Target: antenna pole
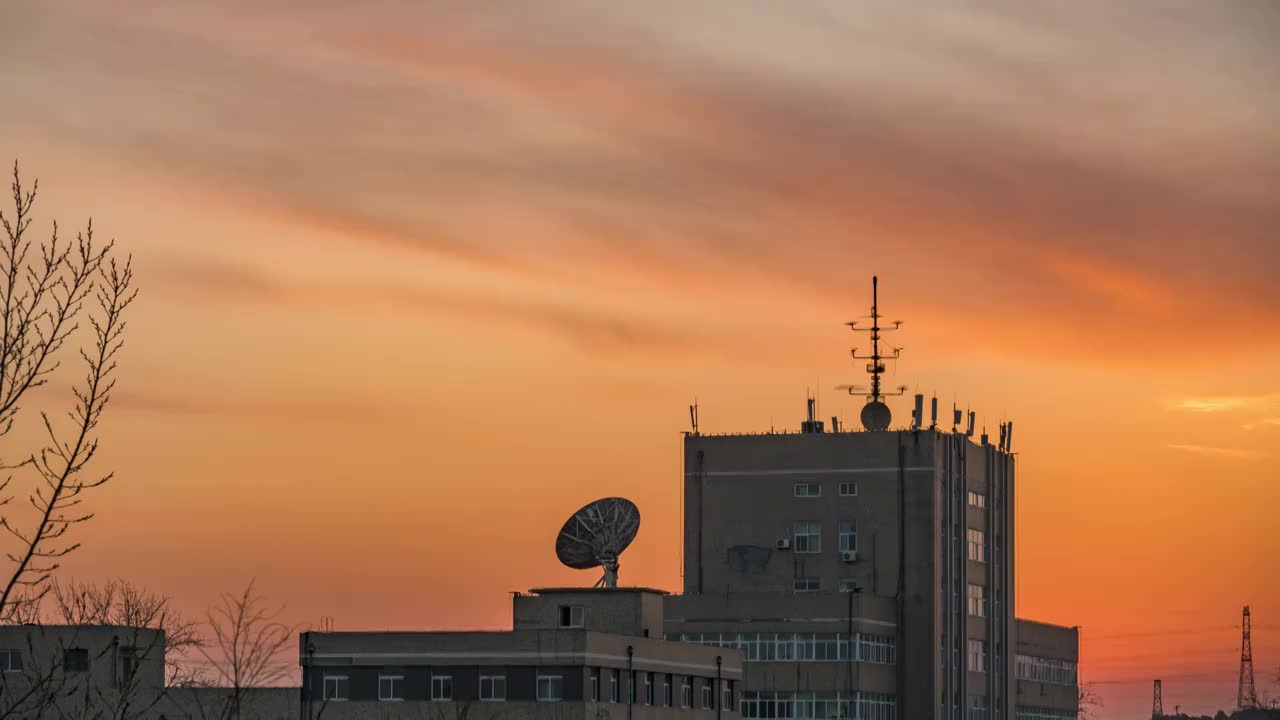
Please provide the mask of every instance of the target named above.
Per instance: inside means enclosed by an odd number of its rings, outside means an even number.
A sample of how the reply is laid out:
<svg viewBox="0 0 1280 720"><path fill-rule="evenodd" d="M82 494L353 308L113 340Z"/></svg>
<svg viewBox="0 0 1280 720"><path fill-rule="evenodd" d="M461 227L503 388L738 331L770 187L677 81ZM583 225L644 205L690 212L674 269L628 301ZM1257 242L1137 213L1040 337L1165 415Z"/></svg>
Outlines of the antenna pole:
<svg viewBox="0 0 1280 720"><path fill-rule="evenodd" d="M871 395L873 402L880 400L880 373L882 369L880 362L879 345L879 333L880 329L878 323L879 318L878 309L878 276L873 276L873 295L871 339L872 343L872 372Z"/></svg>
<svg viewBox="0 0 1280 720"><path fill-rule="evenodd" d="M869 360L865 370L871 375L870 388L851 386L839 386L853 395L861 395L867 397L867 404L862 413L863 424L870 430L883 430L888 428L892 416L883 402L883 397L906 394L906 386L899 387L893 392L886 393L882 386L882 375L886 370L886 361L899 359L901 348L892 348L892 355L886 355L880 350L881 333L897 330L901 325L901 321L894 321L891 327L884 327L880 325L881 316L878 309L878 276L873 276L873 302L870 315L871 323L870 327L859 327L857 322L846 323L853 332L869 332L872 352L868 355L858 355L856 347L851 352L851 357L856 360Z"/></svg>

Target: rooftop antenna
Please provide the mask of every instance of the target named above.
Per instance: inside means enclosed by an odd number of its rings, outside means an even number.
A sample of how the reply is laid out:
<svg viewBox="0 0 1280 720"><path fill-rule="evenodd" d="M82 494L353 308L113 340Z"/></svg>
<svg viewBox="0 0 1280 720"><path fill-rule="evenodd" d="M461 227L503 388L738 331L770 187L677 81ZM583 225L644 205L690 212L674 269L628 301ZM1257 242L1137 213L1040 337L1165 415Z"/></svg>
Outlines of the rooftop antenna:
<svg viewBox="0 0 1280 720"><path fill-rule="evenodd" d="M620 554L629 546L637 534L640 522L640 514L635 504L625 498L611 497L592 502L575 512L561 528L555 542L556 555L563 565L576 569L604 568L604 574L594 587L616 588Z"/></svg>
<svg viewBox="0 0 1280 720"><path fill-rule="evenodd" d="M938 410L938 400L937 400L936 391L931 400L931 419L930 430L936 430L937 426Z"/></svg>
<svg viewBox="0 0 1280 720"><path fill-rule="evenodd" d="M957 403L953 400L953 423L951 432L954 433L958 432L958 427L962 421L962 414Z"/></svg>
<svg viewBox="0 0 1280 720"><path fill-rule="evenodd" d="M817 402L815 397L811 396L807 398L807 411L806 420L801 423L801 432L806 434L819 433L823 433L823 422L816 419L816 414L817 410L816 405Z"/></svg>
<svg viewBox="0 0 1280 720"><path fill-rule="evenodd" d="M912 430L918 430L922 427L923 421L923 405L924 395L918 392L914 397L914 407L912 415Z"/></svg>
<svg viewBox="0 0 1280 720"><path fill-rule="evenodd" d="M976 412L969 410L968 413L968 419L966 431L966 437L973 437L975 430Z"/></svg>
<svg viewBox="0 0 1280 720"><path fill-rule="evenodd" d="M689 406L692 430L692 434L696 436L699 434L698 421L698 405L696 399L694 403Z"/></svg>
<svg viewBox="0 0 1280 720"><path fill-rule="evenodd" d="M851 350L851 357L856 360L869 360L866 368L871 377L870 387L845 385L836 388L846 390L851 395L861 395L868 399L861 412L861 419L865 428L872 431L885 430L889 427L892 417L889 407L882 401L882 397L904 395L908 387L900 386L893 392L883 392L881 388L881 375L887 370L884 361L898 359L902 348L892 347L892 355L882 355L880 347L880 333L898 330L902 321L893 321L893 327L882 328L879 324L881 317L878 311L878 277L873 275L873 303L870 317L871 327L857 327L858 322L854 321L846 323L853 332L869 332L872 346L870 355L858 355L856 347Z"/></svg>

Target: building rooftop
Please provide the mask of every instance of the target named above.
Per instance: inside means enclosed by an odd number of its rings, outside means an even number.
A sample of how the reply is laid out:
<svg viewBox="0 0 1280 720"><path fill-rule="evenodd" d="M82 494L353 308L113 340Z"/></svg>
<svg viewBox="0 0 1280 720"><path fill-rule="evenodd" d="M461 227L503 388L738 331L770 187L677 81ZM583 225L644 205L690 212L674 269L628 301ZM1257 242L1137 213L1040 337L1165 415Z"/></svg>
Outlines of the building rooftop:
<svg viewBox="0 0 1280 720"><path fill-rule="evenodd" d="M661 595L670 595L668 591L652 588L636 586L632 587L617 587L613 588L599 587L563 587L535 588L528 590L531 595L577 594L589 593L606 594L622 594L645 593Z"/></svg>

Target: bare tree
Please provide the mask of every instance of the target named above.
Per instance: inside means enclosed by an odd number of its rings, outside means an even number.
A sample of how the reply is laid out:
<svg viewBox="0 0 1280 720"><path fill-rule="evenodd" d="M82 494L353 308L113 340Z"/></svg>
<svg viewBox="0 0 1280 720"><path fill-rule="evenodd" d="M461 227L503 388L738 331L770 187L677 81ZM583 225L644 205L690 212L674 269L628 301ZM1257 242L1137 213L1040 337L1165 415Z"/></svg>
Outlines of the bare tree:
<svg viewBox="0 0 1280 720"><path fill-rule="evenodd" d="M1078 705L1078 717L1082 720L1094 720L1097 716L1104 704L1102 700L1095 691L1092 685L1087 684L1079 686Z"/></svg>
<svg viewBox="0 0 1280 720"><path fill-rule="evenodd" d="M70 625L111 625L161 630L164 634L165 685L183 686L195 680L197 671L190 665L190 655L204 644L198 621L185 617L178 611L170 607L170 598L144 589L125 579L115 579L100 585L70 581L66 583L52 582L49 595L53 605L52 621Z"/></svg>
<svg viewBox="0 0 1280 720"><path fill-rule="evenodd" d="M211 639L210 644L197 648L208 662L216 683L228 688L230 693L225 703L213 716L227 720L239 720L246 708L251 689L276 684L288 676L296 666L296 659L285 654L298 628L278 621L282 609L268 608L263 597L255 590L255 584L252 580L239 595L224 594L219 603L207 610L206 623Z"/></svg>
<svg viewBox="0 0 1280 720"><path fill-rule="evenodd" d="M169 597L147 591L126 580L111 580L101 585L71 581L63 583L54 579L41 601L19 605L24 621L30 624L20 683L11 684L8 696L0 689L0 717L60 717L71 713L76 717L122 720L150 717L167 695L166 683L157 681L157 675L138 671L143 665L162 664L169 684L182 684L192 673L184 661L191 650L202 643L198 624L169 607ZM89 682L87 676L76 677L63 671L63 653L68 647L85 647L84 629L96 626L111 626L116 639L109 645L98 645L90 660L116 669L115 677L109 683Z"/></svg>
<svg viewBox="0 0 1280 720"><path fill-rule="evenodd" d="M91 219L74 241L61 239L56 221L47 240L36 244L30 234L39 181L25 189L15 161L12 184L13 215L0 211L0 222L6 234L0 241L0 439L13 429L30 391L47 383L68 351L78 351L84 374L81 381L71 386L72 408L57 421L47 412L41 412L44 439L36 449L20 450L0 446L0 522L14 548L5 554L13 566L0 591L0 619L20 618L23 605L36 604L49 590L48 580L59 567L60 560L79 546L67 537L72 528L94 516L80 508L86 493L111 481L112 473L89 474L85 471L98 450L96 429L113 391L117 355L123 345L125 312L136 296L130 259L118 263L113 242L96 243ZM11 487L15 479L30 479L32 487L27 493L30 507L21 516L11 503L18 495ZM81 321L87 318L90 339L79 347Z"/></svg>

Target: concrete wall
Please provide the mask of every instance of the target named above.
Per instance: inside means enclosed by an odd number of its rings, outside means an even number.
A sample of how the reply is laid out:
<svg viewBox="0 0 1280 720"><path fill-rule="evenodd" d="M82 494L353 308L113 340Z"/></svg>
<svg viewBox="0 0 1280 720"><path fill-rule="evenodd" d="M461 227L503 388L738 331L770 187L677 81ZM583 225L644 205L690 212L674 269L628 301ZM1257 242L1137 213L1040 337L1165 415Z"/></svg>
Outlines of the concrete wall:
<svg viewBox="0 0 1280 720"><path fill-rule="evenodd" d="M595 632L642 637L662 637L663 592L641 588L608 588L594 589L572 588L534 589L531 593L513 596L513 629L550 630L560 629L560 607L582 607L584 611L584 629Z"/></svg>
<svg viewBox="0 0 1280 720"><path fill-rule="evenodd" d="M684 590L685 594L758 591L792 592L795 576L819 576L825 591L836 591L841 578L854 578L869 592L892 595L897 579L898 458L897 433L844 433L832 434L733 436L688 436L685 443L685 567ZM794 524L801 521L820 523L822 534L822 552L813 554L776 550L778 539L794 540ZM858 561L845 564L837 551L839 521L850 519L856 521ZM908 473L932 474L932 464L926 443L915 446L907 458ZM796 482L817 482L821 488L821 497L794 497ZM839 497L840 482L857 483L857 497ZM752 563L756 548L764 563Z"/></svg>
<svg viewBox="0 0 1280 720"><path fill-rule="evenodd" d="M632 717L679 717L716 716L715 710L650 707L640 710L645 701L644 680L651 677L656 691L667 677L676 690L687 676L695 686L712 685L718 706L725 683L734 683L735 710L718 709L720 717L736 717L736 695L743 675L741 655L735 651L665 641L657 637L630 636L579 630L520 630L506 632L397 632L305 633L299 642L304 668L303 711L314 716L324 707L324 717L455 717L539 717L583 717L584 707L592 704L592 671L599 673L601 705L607 716L624 717L622 708L609 702L609 677L617 671L620 698L625 706L634 672L637 704L630 709ZM537 702L536 677L551 674L563 678L560 702ZM506 685L505 702L481 701L479 688L481 675L502 675ZM345 677L349 690L345 702L324 702L323 693L325 675ZM378 685L380 675L401 675L400 702L379 701ZM619 612L630 605L643 618L644 604L640 593L608 593L617 601L605 604ZM431 701L432 676L449 675L452 685L451 702ZM533 603L522 606L536 622L545 604Z"/></svg>
<svg viewBox="0 0 1280 720"><path fill-rule="evenodd" d="M21 717L44 717L92 715L96 713L140 712L152 706L164 689L164 633L158 630L116 626L46 626L0 626L0 650L5 650L7 671L0 674L0 709ZM66 663L86 662L83 670ZM136 668L131 674L127 669L131 664Z"/></svg>
<svg viewBox="0 0 1280 720"><path fill-rule="evenodd" d="M227 688L170 688L165 691L163 699L155 708L157 720L222 720L227 709L232 701L232 691ZM280 687L276 688L247 688L242 690L239 703L241 720L297 720L300 716L300 687Z"/></svg>
<svg viewBox="0 0 1280 720"><path fill-rule="evenodd" d="M1066 661L1075 664L1077 675L1079 658L1078 629L1019 619L1017 623L1017 655ZM1016 683L1016 702L1018 706L1040 707L1057 709L1076 710L1078 706L1078 685L1065 686L1061 684L1018 679Z"/></svg>

